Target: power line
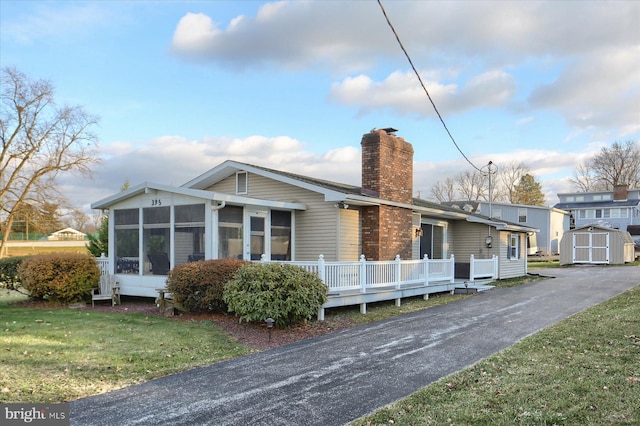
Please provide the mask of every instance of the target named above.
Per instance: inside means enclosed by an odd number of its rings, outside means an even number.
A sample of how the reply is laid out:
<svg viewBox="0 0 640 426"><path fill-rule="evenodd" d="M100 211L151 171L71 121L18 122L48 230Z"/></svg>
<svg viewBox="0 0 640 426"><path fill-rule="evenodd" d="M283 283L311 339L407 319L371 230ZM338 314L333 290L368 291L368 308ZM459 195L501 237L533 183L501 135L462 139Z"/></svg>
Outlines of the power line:
<svg viewBox="0 0 640 426"><path fill-rule="evenodd" d="M476 170L482 173L481 169L476 166L464 153L458 145L443 119L420 76L411 58L400 39L383 6L381 0L377 0L383 14L399 45L404 53L420 84L432 105L439 119L454 145L467 162Z"/></svg>

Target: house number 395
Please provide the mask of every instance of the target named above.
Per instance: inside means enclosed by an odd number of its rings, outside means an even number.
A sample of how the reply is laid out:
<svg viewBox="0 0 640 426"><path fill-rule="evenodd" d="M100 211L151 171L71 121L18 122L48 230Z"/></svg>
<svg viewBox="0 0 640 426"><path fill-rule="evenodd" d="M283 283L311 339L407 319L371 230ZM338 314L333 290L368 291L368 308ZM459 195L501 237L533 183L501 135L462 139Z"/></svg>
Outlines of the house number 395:
<svg viewBox="0 0 640 426"><path fill-rule="evenodd" d="M160 206L162 205L162 201L159 199L154 199L152 200L151 201L151 206Z"/></svg>

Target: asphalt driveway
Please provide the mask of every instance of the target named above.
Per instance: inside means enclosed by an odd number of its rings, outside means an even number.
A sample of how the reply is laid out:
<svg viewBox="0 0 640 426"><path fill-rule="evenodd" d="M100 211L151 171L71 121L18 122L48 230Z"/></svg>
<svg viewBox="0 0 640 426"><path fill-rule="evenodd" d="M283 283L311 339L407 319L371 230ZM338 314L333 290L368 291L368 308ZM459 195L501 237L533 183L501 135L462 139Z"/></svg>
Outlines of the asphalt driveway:
<svg viewBox="0 0 640 426"><path fill-rule="evenodd" d="M71 402L71 425L323 425L341 425L404 397L444 376L464 368L560 320L606 300L640 284L640 269L636 267L588 267L534 271L554 278L513 288L490 290L472 298L298 342L248 356L166 377L105 394L85 398Z"/></svg>

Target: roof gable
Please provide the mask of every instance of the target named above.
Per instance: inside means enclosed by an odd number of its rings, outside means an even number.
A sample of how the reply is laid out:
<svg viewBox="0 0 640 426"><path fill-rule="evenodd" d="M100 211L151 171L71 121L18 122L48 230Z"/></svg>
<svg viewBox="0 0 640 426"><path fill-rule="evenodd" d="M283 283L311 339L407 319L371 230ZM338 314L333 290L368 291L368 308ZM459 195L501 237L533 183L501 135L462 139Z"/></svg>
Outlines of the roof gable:
<svg viewBox="0 0 640 426"><path fill-rule="evenodd" d="M201 175L182 185L183 188L187 188L203 190L240 171L245 171L271 179L306 189L318 193L324 194L327 200L339 200L344 198L347 194L356 195L364 195L360 187L306 176L239 162L231 160L228 160Z"/></svg>

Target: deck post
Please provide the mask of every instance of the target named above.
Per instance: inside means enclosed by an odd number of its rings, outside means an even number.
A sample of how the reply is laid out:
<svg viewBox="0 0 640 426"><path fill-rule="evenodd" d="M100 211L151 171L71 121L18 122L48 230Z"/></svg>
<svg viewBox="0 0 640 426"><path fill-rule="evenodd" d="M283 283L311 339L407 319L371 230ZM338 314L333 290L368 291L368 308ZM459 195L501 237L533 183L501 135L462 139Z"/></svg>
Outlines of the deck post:
<svg viewBox="0 0 640 426"><path fill-rule="evenodd" d="M469 282L474 282L475 270L475 263L474 265L475 258L473 254L471 254L470 259L470 271Z"/></svg>
<svg viewBox="0 0 640 426"><path fill-rule="evenodd" d="M318 275L321 280L328 286L326 282L326 275L324 257L321 253L318 259Z"/></svg>
<svg viewBox="0 0 640 426"><path fill-rule="evenodd" d="M366 259L364 255L365 254L361 254L360 259L360 292L362 293L366 293ZM363 313L366 313L366 303L364 308L365 312ZM361 313L362 311L362 306L361 308Z"/></svg>
<svg viewBox="0 0 640 426"><path fill-rule="evenodd" d="M325 309L321 307L318 311L317 318L318 321L324 321L325 319Z"/></svg>
<svg viewBox="0 0 640 426"><path fill-rule="evenodd" d="M429 258L427 253L425 253L423 259L423 267L425 282L425 286L429 286Z"/></svg>
<svg viewBox="0 0 640 426"><path fill-rule="evenodd" d="M450 282L453 283L455 282L455 259L454 254L451 254L450 258L451 264L451 277Z"/></svg>
<svg viewBox="0 0 640 426"><path fill-rule="evenodd" d="M401 261L399 253L395 258L395 273L396 289L400 289L401 287Z"/></svg>
<svg viewBox="0 0 640 426"><path fill-rule="evenodd" d="M360 306L360 313L362 314L366 314L366 303L361 303Z"/></svg>
<svg viewBox="0 0 640 426"><path fill-rule="evenodd" d="M498 257L497 255L493 255L493 259L494 263L493 268L493 279L498 279L498 272L499 266Z"/></svg>

